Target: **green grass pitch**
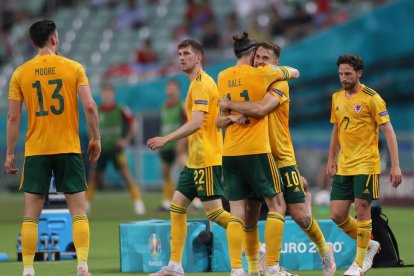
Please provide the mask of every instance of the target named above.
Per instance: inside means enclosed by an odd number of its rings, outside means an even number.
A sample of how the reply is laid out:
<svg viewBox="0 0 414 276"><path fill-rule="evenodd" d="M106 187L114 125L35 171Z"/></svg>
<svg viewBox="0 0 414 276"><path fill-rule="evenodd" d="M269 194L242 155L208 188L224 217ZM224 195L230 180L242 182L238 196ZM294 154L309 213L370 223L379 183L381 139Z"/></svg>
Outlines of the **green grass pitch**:
<svg viewBox="0 0 414 276"><path fill-rule="evenodd" d="M160 194L150 193L145 194L144 199L147 209L147 214L143 216L137 216L133 213L132 202L127 192L98 192L92 206L92 212L89 217L91 233L91 247L89 265L92 275L147 275L143 273L121 273L120 269L118 228L120 223L129 221L150 219L155 218L168 219L168 213L161 213L157 211L160 200ZM9 261L0 263L0 275L22 275L22 264L17 262L16 249L16 239L20 230L23 208L23 193L9 194L2 193L0 197L0 252L8 253ZM413 235L414 223L412 216L414 212L414 208L406 208L384 207L383 211L388 216L390 225L397 239L400 250L400 255L406 264L414 264L414 239ZM36 275L52 275L56 276L65 275L75 275L76 261L59 261L55 262L35 262ZM405 268L371 269L367 275L389 276L414 275L414 267L403 267ZM329 218L329 210L314 207L314 216L319 219ZM228 275L230 273L185 273L190 276L207 275L215 276ZM295 271L301 275L322 275L321 271ZM190 214L189 218L204 218L204 214ZM343 271L338 271L336 275L342 275Z"/></svg>

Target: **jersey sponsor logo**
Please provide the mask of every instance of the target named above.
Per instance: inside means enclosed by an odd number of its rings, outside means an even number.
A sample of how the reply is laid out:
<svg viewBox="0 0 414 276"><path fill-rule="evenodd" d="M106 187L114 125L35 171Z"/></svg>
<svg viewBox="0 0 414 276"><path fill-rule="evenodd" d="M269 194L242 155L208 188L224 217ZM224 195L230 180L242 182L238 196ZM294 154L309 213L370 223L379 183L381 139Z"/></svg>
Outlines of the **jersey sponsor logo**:
<svg viewBox="0 0 414 276"><path fill-rule="evenodd" d="M381 117L386 116L388 115L388 111L383 111L379 113L380 118Z"/></svg>
<svg viewBox="0 0 414 276"><path fill-rule="evenodd" d="M361 105L363 104L355 104L354 106L354 110L356 113L360 113L360 111L361 111L363 106Z"/></svg>
<svg viewBox="0 0 414 276"><path fill-rule="evenodd" d="M157 257L160 255L161 251L161 241L159 237L156 233L152 233L149 238L148 243L149 254L153 257Z"/></svg>
<svg viewBox="0 0 414 276"><path fill-rule="evenodd" d="M203 191L203 187L201 186L200 185L197 189L197 191Z"/></svg>
<svg viewBox="0 0 414 276"><path fill-rule="evenodd" d="M283 97L283 93L279 90L275 88L272 88L271 91L275 93L281 97Z"/></svg>
<svg viewBox="0 0 414 276"><path fill-rule="evenodd" d="M369 194L370 193L368 189L366 189L362 192L365 194Z"/></svg>
<svg viewBox="0 0 414 276"><path fill-rule="evenodd" d="M301 190L297 187L295 187L294 192L299 192Z"/></svg>
<svg viewBox="0 0 414 276"><path fill-rule="evenodd" d="M336 111L339 111L339 107L337 105L336 107Z"/></svg>
<svg viewBox="0 0 414 276"><path fill-rule="evenodd" d="M208 105L208 102L204 100L195 100L195 104Z"/></svg>

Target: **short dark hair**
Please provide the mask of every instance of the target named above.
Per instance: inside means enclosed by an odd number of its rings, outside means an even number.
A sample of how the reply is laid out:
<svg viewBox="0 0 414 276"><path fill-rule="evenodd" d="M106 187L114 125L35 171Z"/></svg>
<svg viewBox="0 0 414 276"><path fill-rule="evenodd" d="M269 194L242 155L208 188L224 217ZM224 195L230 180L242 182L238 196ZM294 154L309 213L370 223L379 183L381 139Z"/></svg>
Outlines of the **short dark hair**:
<svg viewBox="0 0 414 276"><path fill-rule="evenodd" d="M338 60L337 61L337 65L339 68L339 65L344 64L348 64L356 71L363 70L364 66L362 58L359 56L357 55L347 54L345 55L339 56Z"/></svg>
<svg viewBox="0 0 414 276"><path fill-rule="evenodd" d="M40 48L43 48L47 42L49 38L56 30L56 26L54 22L52 20L44 19L45 20L40 20L31 25L29 29L29 33L32 41L33 41L34 45Z"/></svg>
<svg viewBox="0 0 414 276"><path fill-rule="evenodd" d="M257 41L252 39L248 38L248 32L244 32L240 35L234 35L233 38L233 46L234 52L237 58L239 58L243 55L250 52L252 50L256 49L257 45Z"/></svg>
<svg viewBox="0 0 414 276"><path fill-rule="evenodd" d="M257 48L260 47L262 47L269 50L272 50L274 54L277 58L279 58L281 53L281 49L279 45L275 43L268 41L263 41L258 43Z"/></svg>
<svg viewBox="0 0 414 276"><path fill-rule="evenodd" d="M196 52L204 56L204 48L202 44L202 43L197 40L191 39L185 39L178 44L177 48L179 49L184 48L189 46Z"/></svg>

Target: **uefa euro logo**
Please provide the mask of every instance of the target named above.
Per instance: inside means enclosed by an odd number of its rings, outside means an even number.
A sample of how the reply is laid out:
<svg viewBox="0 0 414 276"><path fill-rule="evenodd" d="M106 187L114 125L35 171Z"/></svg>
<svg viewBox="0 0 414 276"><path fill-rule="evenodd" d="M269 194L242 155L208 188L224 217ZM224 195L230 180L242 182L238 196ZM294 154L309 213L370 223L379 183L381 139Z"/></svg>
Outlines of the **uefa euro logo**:
<svg viewBox="0 0 414 276"><path fill-rule="evenodd" d="M149 239L148 242L149 252L152 257L157 257L160 255L161 251L161 241L159 237L156 233L152 233L154 234L151 234Z"/></svg>

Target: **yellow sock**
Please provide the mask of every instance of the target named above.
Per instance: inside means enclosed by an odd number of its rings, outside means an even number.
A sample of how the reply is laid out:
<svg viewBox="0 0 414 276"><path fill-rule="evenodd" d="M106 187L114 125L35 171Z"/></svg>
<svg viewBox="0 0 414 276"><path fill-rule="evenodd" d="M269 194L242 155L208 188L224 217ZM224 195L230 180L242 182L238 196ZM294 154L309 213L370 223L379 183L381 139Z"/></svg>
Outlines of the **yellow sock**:
<svg viewBox="0 0 414 276"><path fill-rule="evenodd" d="M171 181L165 181L163 187L163 200L166 200L171 201L172 199L175 188L175 186L173 182Z"/></svg>
<svg viewBox="0 0 414 276"><path fill-rule="evenodd" d="M316 220L312 217L310 218L311 220L309 226L305 229L301 228L305 233L314 243L317 248L318 251L321 256L325 255L329 250L329 248L327 244L323 234Z"/></svg>
<svg viewBox="0 0 414 276"><path fill-rule="evenodd" d="M231 217L231 214L223 209L223 207L219 207L217 208L212 210L206 213L207 217L212 221L216 222L218 224L222 227L226 229Z"/></svg>
<svg viewBox="0 0 414 276"><path fill-rule="evenodd" d="M90 182L89 184L88 182L88 187L86 191L85 197L87 202L91 202L93 199L95 192L96 188L96 184L94 182Z"/></svg>
<svg viewBox="0 0 414 276"><path fill-rule="evenodd" d="M173 202L170 207L171 227L171 235L170 239L171 247L171 254L170 261L181 263L187 231L187 216L186 214L187 208L181 206Z"/></svg>
<svg viewBox="0 0 414 276"><path fill-rule="evenodd" d="M138 184L134 182L133 182L129 184L128 187L130 193L132 198L134 201L137 200L141 199L141 195L138 187Z"/></svg>
<svg viewBox="0 0 414 276"><path fill-rule="evenodd" d="M21 229L21 233L22 255L22 259L24 268L33 268L34 256L35 256L36 248L38 240L38 223L35 219L28 217L24 217Z"/></svg>
<svg viewBox="0 0 414 276"><path fill-rule="evenodd" d="M258 255L259 247L259 236L258 227L257 225L251 228L244 228L245 235L244 236L243 242L243 246L248 264L248 272L253 273L258 273L259 271L258 263L259 263Z"/></svg>
<svg viewBox="0 0 414 276"><path fill-rule="evenodd" d="M356 220L353 217L349 216L345 221L338 224L338 227L342 229L348 236L354 239L357 239L358 228Z"/></svg>
<svg viewBox="0 0 414 276"><path fill-rule="evenodd" d="M231 268L242 268L242 245L245 233L243 229L244 229L244 225L243 221L239 218L232 215L227 227L226 231L228 243L229 252Z"/></svg>
<svg viewBox="0 0 414 276"><path fill-rule="evenodd" d="M363 260L364 260L369 243L371 237L372 229L372 220L363 220L365 221L360 220L362 221L357 221L358 228L357 241L357 247L355 260L362 269L363 264Z"/></svg>
<svg viewBox="0 0 414 276"><path fill-rule="evenodd" d="M90 238L89 223L87 215L83 214L79 214L72 217L73 231L73 240L76 251L77 256L78 264L87 263L89 251Z"/></svg>
<svg viewBox="0 0 414 276"><path fill-rule="evenodd" d="M271 266L275 265L279 263L280 256L282 244L282 236L284 228L284 222L285 224L284 216L275 212L269 212L267 217L264 236L265 241L266 245L266 261L265 259L266 266Z"/></svg>

